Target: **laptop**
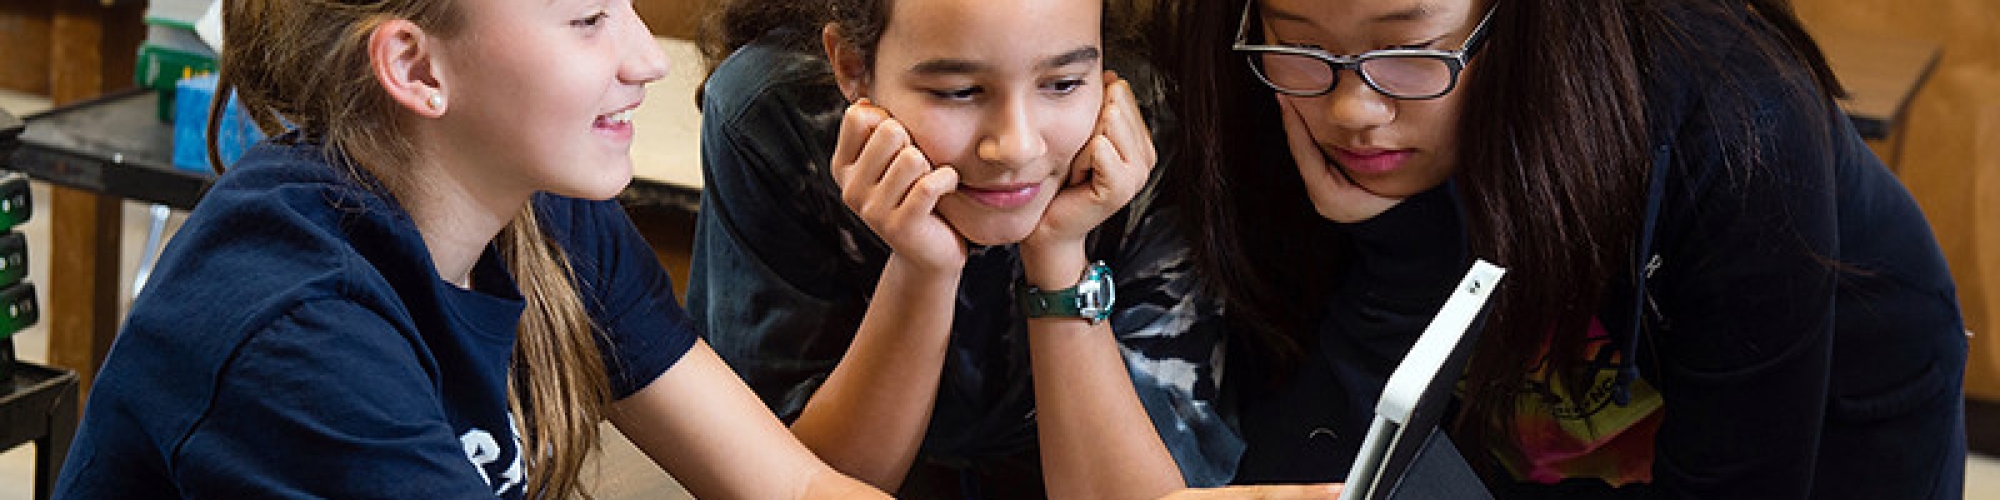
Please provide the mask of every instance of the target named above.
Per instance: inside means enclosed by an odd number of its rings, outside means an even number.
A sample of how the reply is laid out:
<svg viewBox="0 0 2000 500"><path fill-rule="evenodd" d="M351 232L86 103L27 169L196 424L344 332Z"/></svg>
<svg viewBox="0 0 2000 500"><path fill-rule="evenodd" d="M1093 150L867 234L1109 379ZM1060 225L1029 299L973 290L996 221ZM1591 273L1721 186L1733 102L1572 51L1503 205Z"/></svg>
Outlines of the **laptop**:
<svg viewBox="0 0 2000 500"><path fill-rule="evenodd" d="M1438 425L1451 399L1476 337L1473 327L1483 319L1488 300L1506 270L1479 259L1471 266L1434 318L1388 379L1356 461L1352 465L1340 500L1470 499L1490 500L1492 496Z"/></svg>

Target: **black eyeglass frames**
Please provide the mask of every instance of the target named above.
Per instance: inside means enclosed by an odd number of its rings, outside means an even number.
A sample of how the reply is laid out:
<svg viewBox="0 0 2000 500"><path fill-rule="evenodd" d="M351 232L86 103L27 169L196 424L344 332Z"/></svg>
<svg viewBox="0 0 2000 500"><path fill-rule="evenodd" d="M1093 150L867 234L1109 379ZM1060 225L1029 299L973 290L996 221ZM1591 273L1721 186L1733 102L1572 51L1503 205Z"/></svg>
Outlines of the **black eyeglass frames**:
<svg viewBox="0 0 2000 500"><path fill-rule="evenodd" d="M1248 26L1256 0L1246 2L1232 49L1244 55L1254 73L1268 86L1279 93L1303 97L1313 97L1329 93L1338 82L1338 71L1353 69L1371 89L1388 97L1409 100L1434 99L1448 94L1455 88L1460 72L1479 48L1495 8L1490 7L1459 50L1399 48L1370 51L1355 55L1338 55L1314 48L1278 45L1255 45L1247 43Z"/></svg>

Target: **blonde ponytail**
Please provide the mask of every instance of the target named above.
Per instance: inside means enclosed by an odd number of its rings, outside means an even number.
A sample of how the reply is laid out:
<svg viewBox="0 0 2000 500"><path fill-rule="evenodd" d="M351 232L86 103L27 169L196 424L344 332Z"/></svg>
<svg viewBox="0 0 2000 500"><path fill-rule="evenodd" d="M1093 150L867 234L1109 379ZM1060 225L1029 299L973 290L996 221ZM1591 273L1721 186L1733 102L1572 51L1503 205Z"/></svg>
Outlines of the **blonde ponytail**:
<svg viewBox="0 0 2000 500"><path fill-rule="evenodd" d="M510 385L510 406L525 426L523 457L529 457L528 498L563 498L580 491L578 480L587 457L599 450L600 424L610 399L608 378L595 338L594 327L584 307L570 266L560 247L542 231L532 204L519 214L499 235L501 251L527 303L520 325L512 365L515 385Z"/></svg>

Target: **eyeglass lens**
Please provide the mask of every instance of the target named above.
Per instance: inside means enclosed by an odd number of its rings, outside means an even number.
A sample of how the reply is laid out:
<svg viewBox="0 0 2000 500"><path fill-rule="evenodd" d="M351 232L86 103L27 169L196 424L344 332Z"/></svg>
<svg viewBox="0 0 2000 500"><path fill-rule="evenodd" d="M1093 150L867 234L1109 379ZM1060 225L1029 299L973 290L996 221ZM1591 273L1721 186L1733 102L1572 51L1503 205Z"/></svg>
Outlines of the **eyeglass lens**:
<svg viewBox="0 0 2000 500"><path fill-rule="evenodd" d="M1386 56L1369 58L1361 62L1358 69L1382 92L1399 97L1429 97L1443 92L1451 86L1453 77L1449 63L1443 59L1423 56ZM1331 89L1336 77L1332 65L1319 59L1303 55L1279 53L1265 53L1258 56L1258 69L1269 83L1287 92L1304 93L1318 93Z"/></svg>

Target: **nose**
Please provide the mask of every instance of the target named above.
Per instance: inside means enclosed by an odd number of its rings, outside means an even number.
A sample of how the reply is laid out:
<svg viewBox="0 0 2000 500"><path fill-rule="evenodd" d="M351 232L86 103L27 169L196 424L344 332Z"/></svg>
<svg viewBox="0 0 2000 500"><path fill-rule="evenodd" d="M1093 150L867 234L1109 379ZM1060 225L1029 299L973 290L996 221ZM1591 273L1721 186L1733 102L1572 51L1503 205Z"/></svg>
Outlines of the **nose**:
<svg viewBox="0 0 2000 500"><path fill-rule="evenodd" d="M649 29L628 4L624 11L629 29L623 31L629 34L618 72L618 77L622 83L641 85L664 78L670 69L672 63L658 41L654 39Z"/></svg>
<svg viewBox="0 0 2000 500"><path fill-rule="evenodd" d="M1046 144L1043 140L1035 120L1036 116L1026 98L1013 98L1001 103L980 140L977 153L983 161L1004 165L1021 165L1043 156L1046 152Z"/></svg>
<svg viewBox="0 0 2000 500"><path fill-rule="evenodd" d="M1342 70L1345 74L1339 74L1334 88L1322 97L1327 108L1325 116L1331 125L1350 130L1367 130L1387 125L1395 119L1396 111L1394 99L1375 91L1354 70Z"/></svg>

